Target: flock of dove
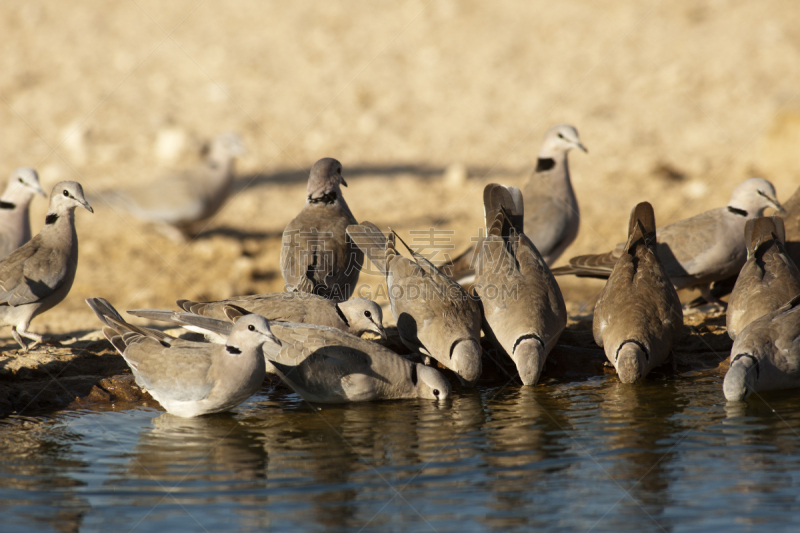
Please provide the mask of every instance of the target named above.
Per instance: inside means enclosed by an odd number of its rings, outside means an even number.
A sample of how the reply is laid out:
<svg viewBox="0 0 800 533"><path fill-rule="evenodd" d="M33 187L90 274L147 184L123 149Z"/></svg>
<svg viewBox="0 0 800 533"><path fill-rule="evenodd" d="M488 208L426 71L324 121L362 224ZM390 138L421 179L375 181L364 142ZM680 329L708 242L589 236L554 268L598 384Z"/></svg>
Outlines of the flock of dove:
<svg viewBox="0 0 800 533"><path fill-rule="evenodd" d="M631 210L627 240L606 254L574 256L566 267L550 268L577 237L580 218L568 168L568 154L574 147L586 151L574 126L556 125L546 131L535 171L524 190L492 183L484 188L485 229L470 248L453 260L438 266L412 250L391 230L386 234L369 221L358 222L343 197L343 166L333 158L319 159L310 171L305 206L284 230L280 265L287 292L234 297L214 302L177 301L180 310L138 309L128 313L205 334L205 341L190 340L128 323L107 300L92 297L86 301L104 324L103 333L128 364L136 380L169 412L185 418L232 409L258 391L267 373L274 374L308 402L329 403L411 398L448 399L452 388L444 373L453 372L463 386L473 386L482 374L481 333L516 366L522 385L536 385L547 357L567 325L567 311L555 276L568 274L608 279L594 309L593 334L623 383L635 383L668 360L682 333L684 311L676 290L698 288L704 301L726 312L727 332L734 341L722 391L729 401L743 400L752 392L800 387L800 248L800 188L783 209L769 180L749 178L735 188L727 205L657 229L653 207L644 201ZM79 182L63 181L53 187L43 229L31 239L28 207L35 194L45 195L32 168L20 168L12 173L0 203L0 326L11 326L12 335L25 352L44 338L28 329L32 319L59 304L71 289L78 265L78 240L73 219L78 206L93 212ZM235 157L244 150L238 137L227 133L213 140L201 167L150 185L105 192L103 199L148 222L175 239L189 238L222 206L232 187ZM365 298L351 298L366 258L382 273L401 342L414 353L403 357L375 341L361 338L367 333L386 339L381 306ZM782 216L762 216L767 208L776 209ZM409 253L402 255L398 240Z"/></svg>

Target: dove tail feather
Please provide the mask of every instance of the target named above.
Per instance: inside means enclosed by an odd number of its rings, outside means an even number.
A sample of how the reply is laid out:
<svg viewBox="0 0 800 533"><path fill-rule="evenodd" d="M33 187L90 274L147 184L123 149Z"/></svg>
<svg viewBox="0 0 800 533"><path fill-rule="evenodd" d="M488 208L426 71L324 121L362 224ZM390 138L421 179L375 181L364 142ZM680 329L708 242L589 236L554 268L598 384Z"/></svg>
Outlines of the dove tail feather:
<svg viewBox="0 0 800 533"><path fill-rule="evenodd" d="M117 310L106 300L102 298L87 298L86 302L99 318L107 327L103 329L104 336L116 346L114 338L123 336L128 333L132 333L146 337L154 338L163 341L173 338L159 331L142 328L128 323L124 320ZM110 331L116 332L109 338Z"/></svg>
<svg viewBox="0 0 800 533"><path fill-rule="evenodd" d="M776 240L783 243L785 239L785 232L782 218L778 217L759 217L759 218L748 220L745 229L745 241L747 244L748 256L752 255L760 245L770 240Z"/></svg>
<svg viewBox="0 0 800 533"><path fill-rule="evenodd" d="M351 240L370 260L385 276L386 272L387 257L395 254L393 244L391 248L391 254L388 241L379 228L370 222L366 221L360 224L347 226L347 234Z"/></svg>
<svg viewBox="0 0 800 533"><path fill-rule="evenodd" d="M85 301L103 323L107 326L113 329L117 329L113 322L108 318L112 317L124 323L124 320L117 310L106 300L103 298L87 298Z"/></svg>
<svg viewBox="0 0 800 533"><path fill-rule="evenodd" d="M628 239L626 246L626 251L630 252L635 243L640 241L655 243L656 235L656 228L654 212L651 204L647 202L643 202L636 205L632 211L630 217Z"/></svg>
<svg viewBox="0 0 800 533"><path fill-rule="evenodd" d="M505 186L493 183L485 186L484 193L485 224L487 235L493 235L507 237L512 229L519 233L524 233L522 195L518 188Z"/></svg>

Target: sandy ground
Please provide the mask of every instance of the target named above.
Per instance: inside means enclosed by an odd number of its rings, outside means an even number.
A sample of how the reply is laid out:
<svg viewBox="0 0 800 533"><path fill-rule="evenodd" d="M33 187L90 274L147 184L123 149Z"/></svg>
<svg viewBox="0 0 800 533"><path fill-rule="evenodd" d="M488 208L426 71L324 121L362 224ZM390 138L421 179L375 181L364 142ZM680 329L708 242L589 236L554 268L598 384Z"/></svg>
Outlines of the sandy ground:
<svg viewBox="0 0 800 533"><path fill-rule="evenodd" d="M5 174L20 165L37 167L47 190L60 179L78 179L90 194L130 182L152 181L195 160L200 143L222 131L237 131L249 150L238 162L237 191L199 239L179 246L144 224L99 202L95 214L77 212L81 262L73 289L63 304L33 322L33 331L64 333L95 329L100 325L83 301L88 296L104 296L120 308L172 306L176 298L215 298L282 289L278 262L281 231L302 206L308 167L321 156L337 157L345 166L346 198L356 218L391 227L407 239L411 230L449 231L453 242L434 259L461 250L482 224L481 189L492 180L522 186L532 171L543 132L557 121L575 124L591 153L572 153L570 163L583 218L579 238L566 255L603 251L623 238L630 207L644 199L653 202L660 225L724 204L738 182L755 174L772 180L783 200L798 186L800 127L800 13L795 0L662 2L564 1L414 1L392 4L363 2L127 1L19 2L0 6L3 48L0 58L0 156ZM562 287L573 314L586 315L602 282L562 279ZM34 232L42 226L46 203L37 198L33 205Z"/></svg>

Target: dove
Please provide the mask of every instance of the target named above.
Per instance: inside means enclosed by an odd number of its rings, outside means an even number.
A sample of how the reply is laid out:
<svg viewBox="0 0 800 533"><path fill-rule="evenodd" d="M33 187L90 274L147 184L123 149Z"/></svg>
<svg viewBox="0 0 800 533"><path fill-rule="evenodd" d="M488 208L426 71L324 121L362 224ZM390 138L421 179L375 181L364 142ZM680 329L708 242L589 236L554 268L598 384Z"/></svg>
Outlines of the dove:
<svg viewBox="0 0 800 533"><path fill-rule="evenodd" d="M74 210L78 207L83 207L93 214L93 209L86 200L81 185L73 180L56 183L52 191L44 226L35 237L0 261L0 326L12 326L12 335L24 351L44 340L42 336L27 330L32 319L55 306L65 298L71 289L77 269L78 257L78 240L75 227ZM24 341L23 337L35 341L30 346Z"/></svg>
<svg viewBox="0 0 800 533"><path fill-rule="evenodd" d="M577 236L580 222L580 214L574 191L572 187L568 165L568 154L574 147L588 153L588 149L581 143L576 127L566 124L557 124L548 129L544 137L538 156L536 169L522 192L524 200L524 231L544 259L548 266L552 266ZM472 282L477 258L474 254L480 247L480 241L451 261L439 267L460 282L466 284Z"/></svg>
<svg viewBox="0 0 800 533"><path fill-rule="evenodd" d="M295 293L276 293L234 297L214 302L195 302L187 300L178 300L177 305L185 311L221 320L225 320L224 308L228 305L235 305L273 321L301 323L332 327L359 337L367 332L376 334L386 340L386 333L382 325L382 310L373 300L358 298L339 303L334 302L323 297L307 293ZM129 313L136 315L136 309Z"/></svg>
<svg viewBox="0 0 800 533"><path fill-rule="evenodd" d="M779 308L753 321L738 334L731 350L731 364L723 382L723 391L727 401L742 401L754 392L796 388L800 388L800 294Z"/></svg>
<svg viewBox="0 0 800 533"><path fill-rule="evenodd" d="M287 385L309 402L324 403L339 403L394 399L419 398L441 400L449 398L451 390L448 382L437 369L407 360L381 345L354 336L335 328L305 324L275 321L271 323L271 329L282 345L273 347L264 346L268 372L277 374ZM189 328L203 330L225 337L244 319L252 315L247 310L232 304L222 306L225 321L192 313L150 309L135 311L137 316L174 323Z"/></svg>
<svg viewBox="0 0 800 533"><path fill-rule="evenodd" d="M172 337L162 332L128 324L106 300L99 298L90 298L85 301L105 325L102 332L129 365L139 386L145 389L170 414L186 418L229 410L239 405L259 390L265 376L264 348L268 345L281 345L270 329L268 320L258 315L248 315L232 327L224 345L189 341Z"/></svg>
<svg viewBox="0 0 800 533"><path fill-rule="evenodd" d="M11 173L6 189L0 198L0 260L5 257L31 239L31 229L29 215L29 207L35 193L47 197L39 182L38 174L33 168L21 167Z"/></svg>
<svg viewBox="0 0 800 533"><path fill-rule="evenodd" d="M399 238L393 231L387 239L376 226L369 222L347 227L347 233L355 244L361 248L380 272L385 276L392 311L397 323L398 332L402 342L411 350L418 351L438 361L447 368L455 372L465 385L474 385L481 373L481 357L480 338L481 318L480 305L459 284L442 272L424 257L406 247L412 254L413 260L404 257L395 250L395 239Z"/></svg>
<svg viewBox="0 0 800 533"><path fill-rule="evenodd" d="M581 142L576 129L572 125L560 124L552 127L546 133L538 157L536 171L523 190L525 207L524 230L548 265L552 265L575 239L578 233L580 217L577 201L572 187L568 165L568 153L573 147L589 152Z"/></svg>
<svg viewBox="0 0 800 533"><path fill-rule="evenodd" d="M323 158L314 164L309 175L306 203L300 212L286 227L283 233L281 256L281 269L287 291L296 291L314 293L338 302L348 300L355 289L363 259L363 252L351 242L346 233L346 226L357 223L343 197L340 185L348 186L342 175L342 164L333 158Z"/></svg>
<svg viewBox="0 0 800 533"><path fill-rule="evenodd" d="M617 370L618 378L624 383L633 383L641 380L654 368L665 362L673 345L679 338L683 324L682 305L656 250L657 243L655 217L650 203L642 202L633 209L630 218L628 240L595 306L593 322L593 333L596 343L603 348L607 357Z"/></svg>
<svg viewBox="0 0 800 533"><path fill-rule="evenodd" d="M231 133L225 133L215 138L211 143L203 163L194 168L175 175L168 176L158 181L135 185L125 189L106 192L103 197L113 205L119 206L141 220L156 224L160 231L177 242L182 242L194 236L205 228L209 219L219 210L229 196L235 175L235 158L244 153L244 147L239 137Z"/></svg>
<svg viewBox="0 0 800 533"><path fill-rule="evenodd" d="M744 240L744 226L748 220L762 216L765 209L771 206L782 213L783 209L777 199L773 185L769 181L759 178L749 178L735 188L727 206L704 212L693 217L676 222L659 229L657 252L662 263L676 289L698 288L706 301L725 307L725 303L710 293L710 283L737 275L746 260L747 250ZM619 243L611 253L579 256L570 259L569 265L552 269L555 275L572 274L583 277L608 278L625 247L625 243Z"/></svg>
<svg viewBox="0 0 800 533"><path fill-rule="evenodd" d="M483 309L483 330L499 349L513 360L524 385L535 385L542 371L546 358L566 326L567 314L563 297L555 279L541 255L522 230L523 212L523 197L518 188L489 183L484 190L484 203L486 223L486 235L478 252L474 289L480 298Z"/></svg>
<svg viewBox="0 0 800 533"><path fill-rule="evenodd" d="M763 217L749 220L745 228L745 236L748 258L740 272L728 302L726 319L728 335L733 339L752 321L779 308L800 292L800 272L787 254L783 243L784 235L783 220L779 217Z"/></svg>

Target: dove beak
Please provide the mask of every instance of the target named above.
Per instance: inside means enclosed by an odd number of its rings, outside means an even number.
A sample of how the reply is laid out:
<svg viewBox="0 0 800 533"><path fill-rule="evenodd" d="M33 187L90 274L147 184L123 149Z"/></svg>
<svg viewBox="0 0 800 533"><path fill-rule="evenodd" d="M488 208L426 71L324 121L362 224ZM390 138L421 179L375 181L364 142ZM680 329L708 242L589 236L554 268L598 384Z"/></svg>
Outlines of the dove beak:
<svg viewBox="0 0 800 533"><path fill-rule="evenodd" d="M786 212L782 205L778 201L778 200L765 193L759 189L757 192L764 198L781 214L785 214Z"/></svg>
<svg viewBox="0 0 800 533"><path fill-rule="evenodd" d="M580 149L586 153L588 153L588 149L580 142L576 142L576 147Z"/></svg>
<svg viewBox="0 0 800 533"><path fill-rule="evenodd" d="M81 203L81 205L91 213L94 213L93 209L89 203L85 200L79 200L79 203Z"/></svg>
<svg viewBox="0 0 800 533"><path fill-rule="evenodd" d="M44 197L47 198L47 194L46 193L41 187L42 186L37 185L36 187L32 187L32 188L34 192L39 194Z"/></svg>
<svg viewBox="0 0 800 533"><path fill-rule="evenodd" d="M377 324L375 324L375 328L371 330L372 332L377 334L380 335L381 339L386 340L387 340L388 337L383 327Z"/></svg>
<svg viewBox="0 0 800 533"><path fill-rule="evenodd" d="M342 176L341 179L341 184L346 187L348 186L348 185L344 178Z"/></svg>
<svg viewBox="0 0 800 533"><path fill-rule="evenodd" d="M266 338L267 337L268 341L278 346L279 347L283 346L282 345L281 341L270 331L270 332L264 334Z"/></svg>

